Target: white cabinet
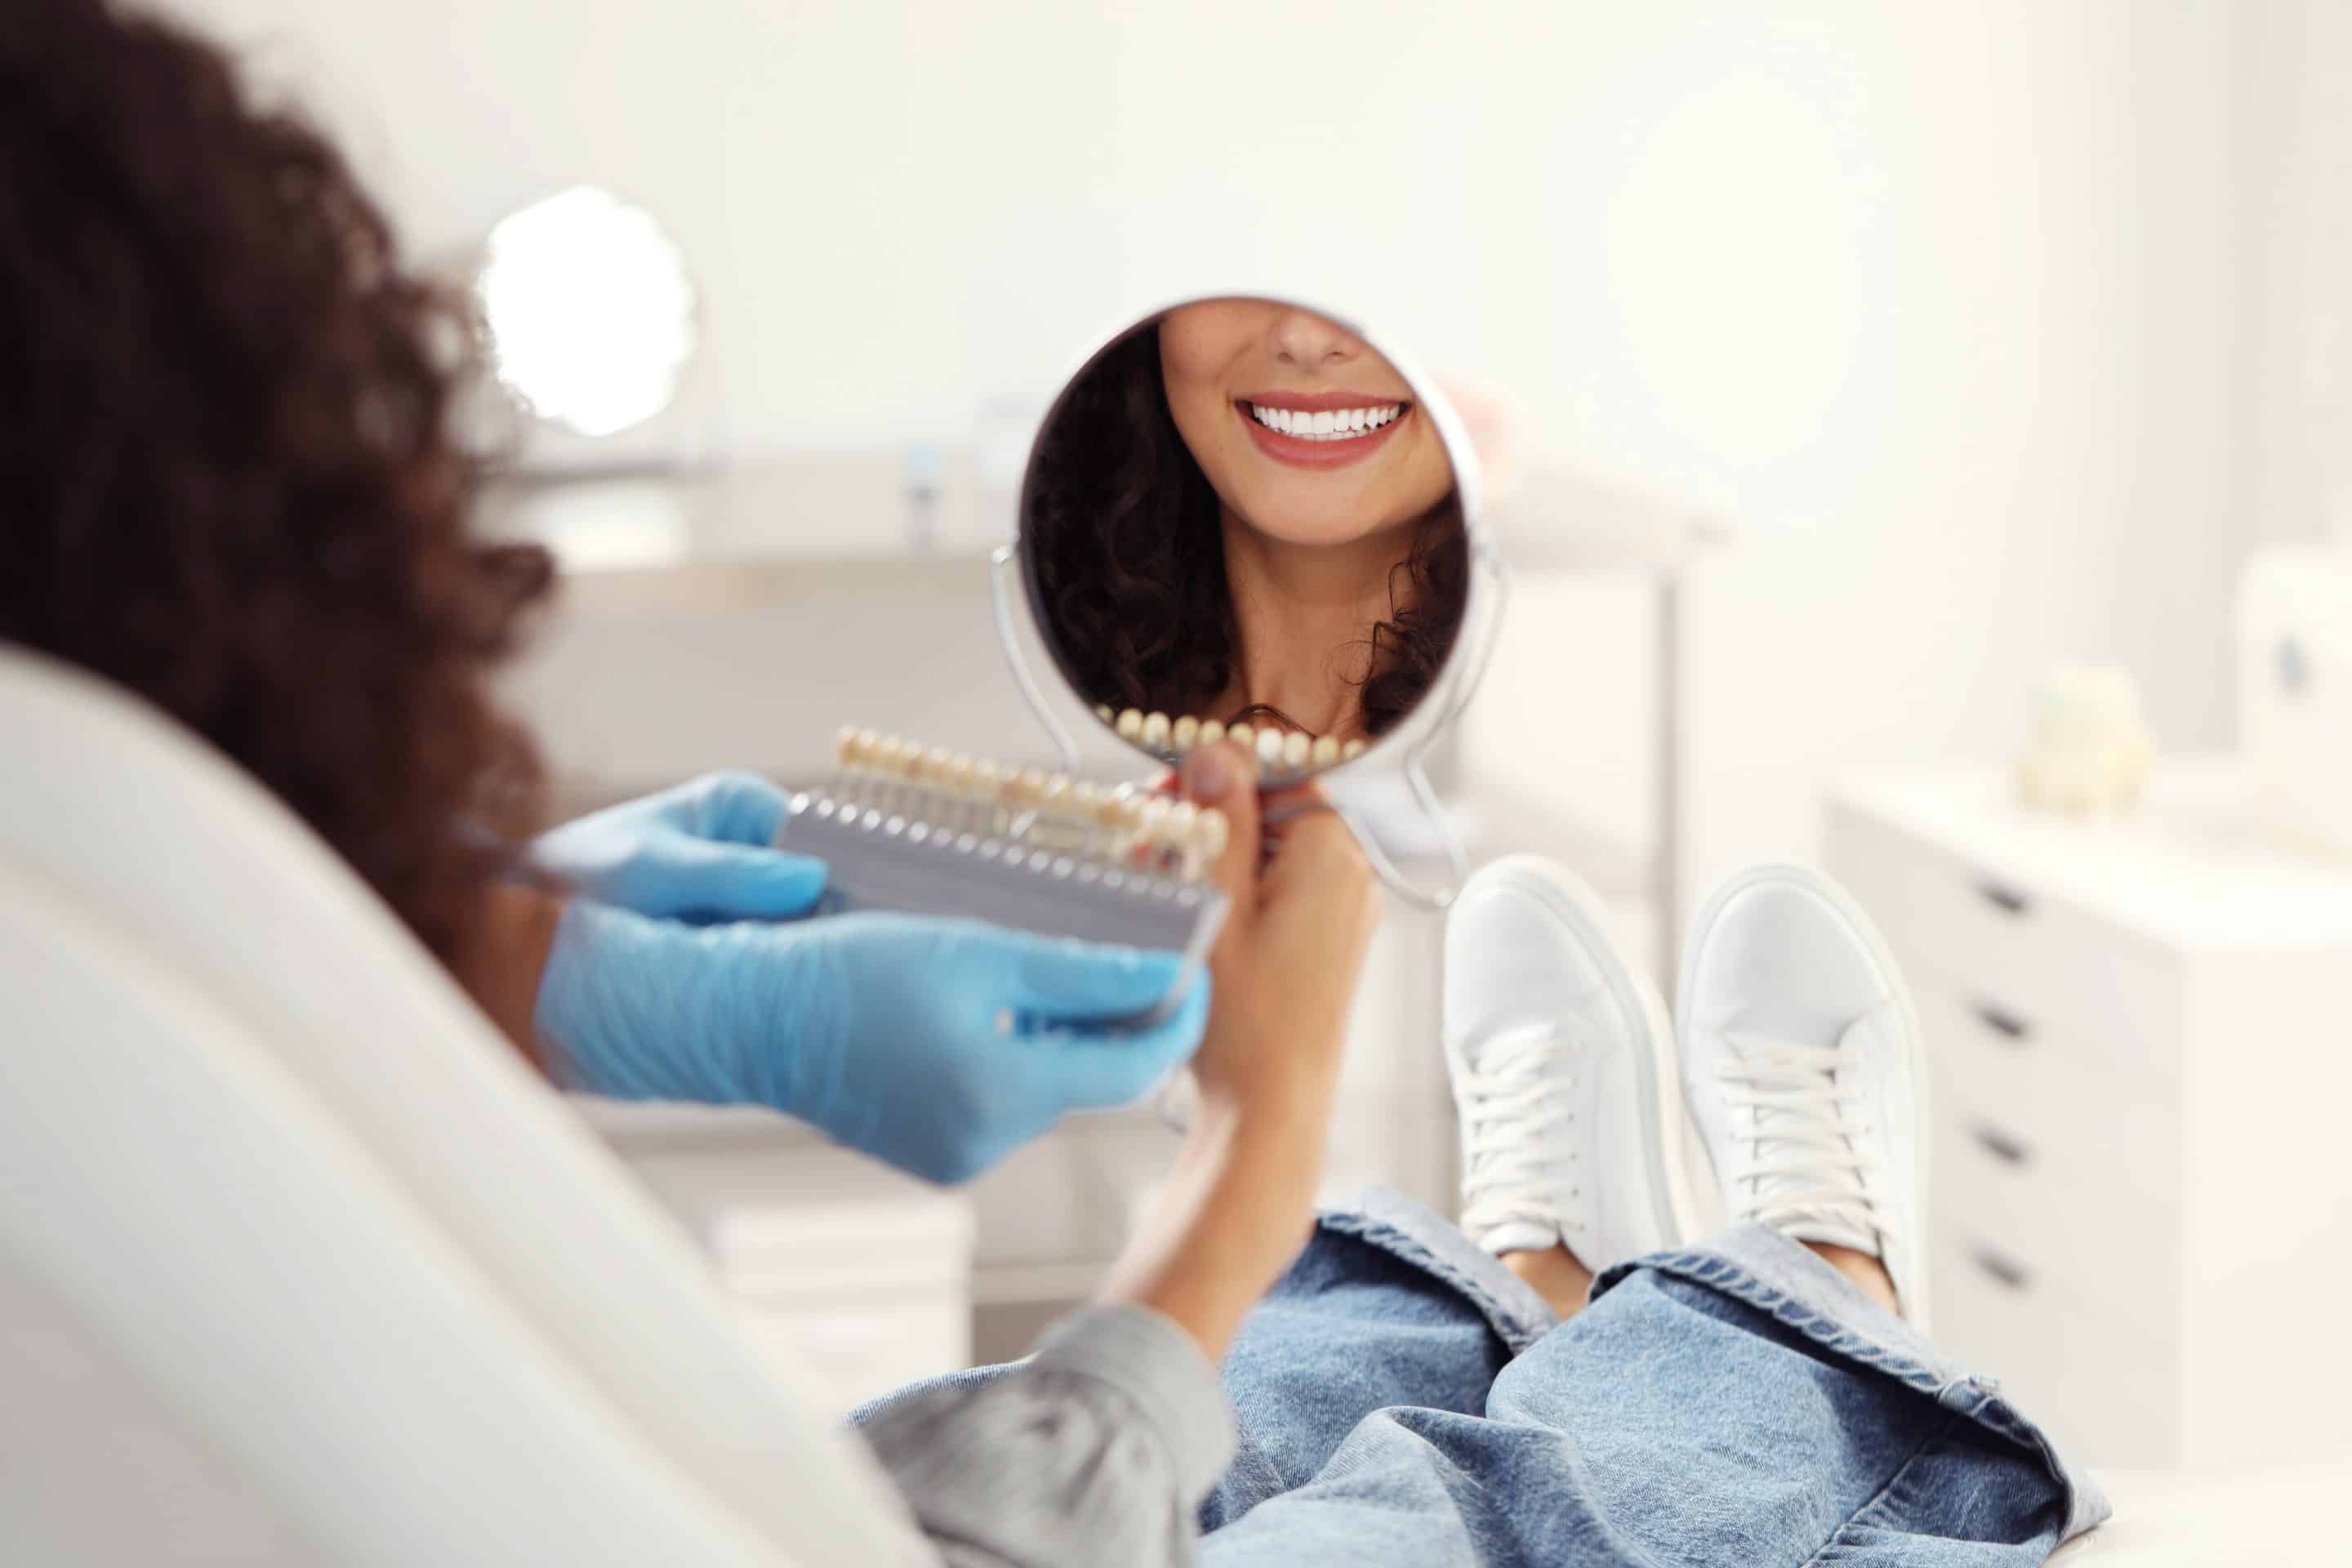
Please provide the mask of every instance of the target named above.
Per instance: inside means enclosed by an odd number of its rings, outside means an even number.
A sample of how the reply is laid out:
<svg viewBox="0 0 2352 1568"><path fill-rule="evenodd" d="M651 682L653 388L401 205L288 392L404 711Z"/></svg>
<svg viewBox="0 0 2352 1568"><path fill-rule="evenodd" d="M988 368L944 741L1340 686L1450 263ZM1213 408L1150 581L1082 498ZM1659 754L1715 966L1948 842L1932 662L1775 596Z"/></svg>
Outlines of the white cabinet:
<svg viewBox="0 0 2352 1568"><path fill-rule="evenodd" d="M2242 769L2226 760L2160 767L2144 807L2126 818L2084 823L2022 811L1998 773L1859 782L1831 794L1827 863L1882 925L1916 992L1929 1054L1930 1247L1937 1339L1978 1370L1996 1377L2067 1447L2093 1464L2177 1466L2293 1457L2352 1442L2352 1362L2342 1351L2352 1287L2352 868L2292 857L2266 844L2252 822Z"/></svg>
<svg viewBox="0 0 2352 1568"><path fill-rule="evenodd" d="M700 1148L625 1151L634 1168L709 1253L722 1281L742 1305L747 1331L816 1379L839 1414L908 1383L970 1364L972 1215L970 1199L907 1177L848 1152L798 1137L753 1142L707 1140Z"/></svg>

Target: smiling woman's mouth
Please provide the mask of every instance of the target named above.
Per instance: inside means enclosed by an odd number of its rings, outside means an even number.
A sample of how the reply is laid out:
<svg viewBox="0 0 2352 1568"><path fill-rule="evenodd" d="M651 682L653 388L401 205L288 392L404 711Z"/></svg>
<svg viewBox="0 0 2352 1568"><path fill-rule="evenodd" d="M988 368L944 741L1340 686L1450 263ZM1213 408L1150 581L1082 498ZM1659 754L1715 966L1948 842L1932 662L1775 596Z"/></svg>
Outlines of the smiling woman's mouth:
<svg viewBox="0 0 2352 1568"><path fill-rule="evenodd" d="M1326 394L1289 400L1275 397L1235 399L1234 405L1260 449L1276 459L1297 467L1329 468L1358 460L1386 441L1413 410L1409 401L1346 400Z"/></svg>

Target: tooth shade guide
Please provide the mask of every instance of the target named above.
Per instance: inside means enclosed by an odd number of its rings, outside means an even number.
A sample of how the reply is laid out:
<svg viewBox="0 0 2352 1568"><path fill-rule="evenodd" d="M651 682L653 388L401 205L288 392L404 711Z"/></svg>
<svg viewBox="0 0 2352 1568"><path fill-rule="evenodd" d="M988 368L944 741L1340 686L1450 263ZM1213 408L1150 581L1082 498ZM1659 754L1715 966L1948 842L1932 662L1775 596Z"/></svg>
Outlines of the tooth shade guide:
<svg viewBox="0 0 2352 1568"><path fill-rule="evenodd" d="M846 820L870 815L876 824L899 823L898 830L919 842L932 837L994 845L1012 838L1073 877L1086 865L1109 860L1183 879L1202 870L1202 812L1171 794L1129 783L1108 788L1057 772L1010 767L894 736L866 737L872 732L847 728L836 736L836 752L865 765L843 771L831 789L809 796ZM1022 852L1007 847L1001 851L1018 863Z"/></svg>
<svg viewBox="0 0 2352 1568"><path fill-rule="evenodd" d="M906 740L852 731L835 736L835 757L846 763L824 786L795 793L775 841L777 847L822 858L829 866L828 907L976 919L1054 938L1075 938L1180 952L1191 967L1202 963L1226 910L1227 898L1205 878L1210 827L1188 803L1132 791L1111 798L1103 787L1067 774L1000 764ZM1112 814L1129 830L1113 834L1098 819ZM1005 797L1028 805L1024 811L1003 810Z"/></svg>

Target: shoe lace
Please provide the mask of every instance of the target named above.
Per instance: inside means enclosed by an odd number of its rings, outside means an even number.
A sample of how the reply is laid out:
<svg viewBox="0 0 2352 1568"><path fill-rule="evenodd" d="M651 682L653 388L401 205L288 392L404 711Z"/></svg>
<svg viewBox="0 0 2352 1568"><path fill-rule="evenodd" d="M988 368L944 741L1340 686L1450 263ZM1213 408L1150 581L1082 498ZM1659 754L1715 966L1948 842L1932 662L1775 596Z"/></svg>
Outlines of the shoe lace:
<svg viewBox="0 0 2352 1568"><path fill-rule="evenodd" d="M1559 1072L1558 1025L1547 1022L1513 1026L1497 1033L1478 1049L1479 1065L1461 1072L1456 1085L1465 1131L1463 1229L1475 1236L1516 1220L1581 1231L1580 1216L1555 1212L1554 1197L1577 1198L1581 1190L1570 1184L1563 1193L1554 1175L1559 1165L1575 1163L1577 1152L1566 1131L1573 1122L1573 1078Z"/></svg>
<svg viewBox="0 0 2352 1568"><path fill-rule="evenodd" d="M1861 1120L1864 1099L1843 1070L1851 1061L1843 1043L1825 1045L1766 1038L1733 1039L1717 1072L1728 1110L1753 1112L1744 1137L1750 1146L1748 1167L1730 1195L1733 1222L1758 1222L1780 1230L1802 1226L1843 1232L1864 1241L1880 1234L1880 1225L1869 1185L1879 1166L1867 1123Z"/></svg>

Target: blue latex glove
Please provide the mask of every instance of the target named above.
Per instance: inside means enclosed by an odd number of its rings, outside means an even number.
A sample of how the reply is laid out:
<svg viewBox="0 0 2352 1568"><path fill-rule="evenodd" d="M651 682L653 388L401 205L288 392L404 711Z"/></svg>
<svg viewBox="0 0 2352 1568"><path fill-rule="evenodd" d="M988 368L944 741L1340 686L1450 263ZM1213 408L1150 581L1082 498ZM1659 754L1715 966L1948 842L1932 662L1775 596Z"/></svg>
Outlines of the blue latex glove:
<svg viewBox="0 0 2352 1568"><path fill-rule="evenodd" d="M604 809L550 831L533 842L525 858L537 870L553 876L584 897L646 914L698 921L784 919L807 914L825 889L827 869L822 861L772 847L786 810L787 797L777 786L752 773L727 772L708 774L662 793Z"/></svg>
<svg viewBox="0 0 2352 1568"><path fill-rule="evenodd" d="M934 1182L965 1181L1073 1110L1133 1100L1198 1047L1208 1012L1208 976L1199 973L1169 1020L1142 1029L1103 1026L1143 1013L1174 987L1184 970L1179 955L1037 936L969 921L867 911L792 924L690 926L575 900L562 916L537 1000L535 1024L561 1082L619 1098L763 1103L811 1122L844 1142Z"/></svg>

